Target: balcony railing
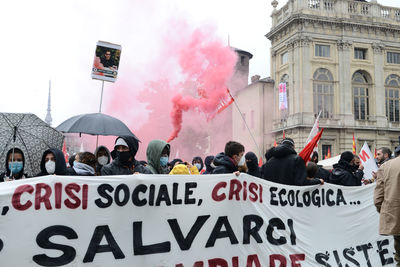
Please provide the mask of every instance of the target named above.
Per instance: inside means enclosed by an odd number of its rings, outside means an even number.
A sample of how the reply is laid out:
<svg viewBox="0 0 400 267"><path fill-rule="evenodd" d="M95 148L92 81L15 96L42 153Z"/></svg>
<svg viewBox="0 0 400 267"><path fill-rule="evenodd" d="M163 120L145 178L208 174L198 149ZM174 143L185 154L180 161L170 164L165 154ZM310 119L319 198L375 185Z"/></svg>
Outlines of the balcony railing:
<svg viewBox="0 0 400 267"><path fill-rule="evenodd" d="M272 15L273 19L273 26L278 25L295 13L304 13L337 18L344 18L366 20L371 21L372 17L374 22L379 22L399 25L400 21L400 10L399 8L384 6L376 3L364 2L359 2L351 0L293 0L287 2L281 9L277 10L276 9Z"/></svg>

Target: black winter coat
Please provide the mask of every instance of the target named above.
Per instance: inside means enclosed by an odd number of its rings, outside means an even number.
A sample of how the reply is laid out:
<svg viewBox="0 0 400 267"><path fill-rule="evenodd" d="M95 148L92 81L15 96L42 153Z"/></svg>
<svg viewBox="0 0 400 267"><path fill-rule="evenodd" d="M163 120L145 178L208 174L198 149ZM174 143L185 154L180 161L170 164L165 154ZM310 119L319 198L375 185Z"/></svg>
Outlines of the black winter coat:
<svg viewBox="0 0 400 267"><path fill-rule="evenodd" d="M331 172L325 169L321 166L318 165L318 170L315 176L315 178L319 178L324 180L325 182L329 182L329 177L330 179Z"/></svg>
<svg viewBox="0 0 400 267"><path fill-rule="evenodd" d="M218 154L215 157L213 162L216 167L213 171L213 174L222 174L233 173L237 171L238 171L238 167L236 166L231 158L227 156L222 152Z"/></svg>
<svg viewBox="0 0 400 267"><path fill-rule="evenodd" d="M334 167L334 168L329 179L329 183L346 186L361 186L361 181L364 174L362 170L354 170L353 168L348 162L344 161L340 161L332 167Z"/></svg>
<svg viewBox="0 0 400 267"><path fill-rule="evenodd" d="M206 171L202 174L212 174L214 169L211 165L212 161L213 163L214 157L215 156L207 156L205 159L204 163L206 168Z"/></svg>
<svg viewBox="0 0 400 267"><path fill-rule="evenodd" d="M247 174L260 178L262 177L260 168L258 165L258 159L254 152L247 152L245 156L246 160L246 164L248 168Z"/></svg>
<svg viewBox="0 0 400 267"><path fill-rule="evenodd" d="M298 156L295 150L291 147L285 144L282 144L278 146L269 150L268 153L270 158L263 166L263 179L273 182L282 184L291 185L301 186L308 185L320 184L320 179L307 180L306 168L305 164L302 158Z"/></svg>
<svg viewBox="0 0 400 267"><path fill-rule="evenodd" d="M102 176L111 175L130 175L135 173L136 172L147 174L152 174L149 170L142 165L141 165L139 161L135 160L133 162L134 167L133 170L129 168L125 167L119 162L118 158L115 158L111 163L106 165L101 168L101 174Z"/></svg>

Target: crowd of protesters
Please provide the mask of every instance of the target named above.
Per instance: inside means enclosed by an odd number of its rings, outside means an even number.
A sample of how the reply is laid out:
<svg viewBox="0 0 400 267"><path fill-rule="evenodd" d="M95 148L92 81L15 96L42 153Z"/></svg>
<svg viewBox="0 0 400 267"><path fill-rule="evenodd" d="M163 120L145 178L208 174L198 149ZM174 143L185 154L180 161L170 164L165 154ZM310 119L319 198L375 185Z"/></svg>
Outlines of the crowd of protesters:
<svg viewBox="0 0 400 267"><path fill-rule="evenodd" d="M207 156L204 160L199 156L194 157L189 163L178 158L170 159L170 145L162 140L152 140L148 145L146 153L147 161L138 161L135 157L140 145L136 138L129 136L120 136L115 141L114 148L111 152L104 146L97 147L94 153L88 152L82 152L70 157L69 163L66 164L63 152L55 148L48 149L43 153L40 166L36 176L43 176L52 174L73 176L116 175L127 175L139 173L146 174L207 174L244 173L276 183L301 186L307 185L322 184L326 182L346 186L357 186L374 182L378 174L373 173L373 179L364 179L363 167L359 158L350 151L346 151L341 154L339 162L333 166L333 170L329 171L318 165L318 153L314 152L309 162L305 163L303 159L296 153L294 141L290 138L285 138L279 145L268 150L265 155L266 163L260 166L257 155L251 151L246 153L243 145L234 141L226 143L224 151L214 156ZM22 150L18 148L13 148L6 154L6 172L0 175L0 182L28 178L28 175L24 172L25 158ZM391 159L392 152L386 146L377 150L377 164L381 165Z"/></svg>
<svg viewBox="0 0 400 267"><path fill-rule="evenodd" d="M302 186L329 183L345 186L358 186L376 182L374 198L374 203L380 215L380 234L394 236L396 253L394 258L400 263L400 199L399 194L400 182L400 156L392 160L392 153L389 148L383 147L377 150L376 160L379 168L377 172L372 173L372 179L364 179L364 167L360 162L360 158L349 151L342 152L338 163L333 166L333 170L329 171L318 165L318 153L314 152L307 162L295 152L295 142L290 138L285 138L279 145L268 150L265 155L266 161L260 168L256 153L250 152L245 153L245 147L240 143L233 141L226 143L224 151L214 156L207 156L204 161L200 156L194 157L191 162L184 161L180 159L170 159L170 144L162 140L153 140L148 145L146 153L147 161L138 161L135 157L139 148L139 143L136 138L129 136L120 136L115 141L114 148L111 152L104 146L97 147L94 153L88 152L81 152L71 157L67 166L63 152L55 148L48 149L43 153L40 164L40 168L36 177L49 175L88 176L100 175L105 176L115 175L146 174L168 174L175 175L179 174L192 175L223 174L233 173L237 175L244 173L273 182L287 185ZM0 182L28 178L28 174L24 171L25 159L23 151L16 147L8 151L6 158L6 172L0 174ZM397 157L400 152L400 146L394 151Z"/></svg>

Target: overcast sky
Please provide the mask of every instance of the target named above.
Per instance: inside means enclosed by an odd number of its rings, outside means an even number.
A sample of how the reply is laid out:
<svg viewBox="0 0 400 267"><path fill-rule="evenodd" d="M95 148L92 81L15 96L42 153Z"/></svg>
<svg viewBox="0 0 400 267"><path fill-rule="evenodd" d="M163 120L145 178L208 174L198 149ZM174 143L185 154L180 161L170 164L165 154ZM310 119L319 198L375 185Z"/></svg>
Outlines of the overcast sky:
<svg viewBox="0 0 400 267"><path fill-rule="evenodd" d="M0 112L32 112L44 119L47 107L48 82L52 80L52 105L53 127L71 116L83 113L97 112L100 96L101 82L90 78L90 74L96 42L102 40L122 45L122 55L119 75L136 79L142 78L128 71L143 65L143 72L151 73L151 69L145 69L146 62L156 56L158 47L162 45L158 36L164 29L166 20L177 17L195 26L214 25L221 39L228 43L228 35L232 46L248 51L254 55L250 63L250 76L258 74L264 77L269 76L269 41L263 36L270 30L271 20L270 15L272 11L271 1L261 0L246 1L242 0L116 0L112 1L96 0L75 0L56 1L52 0L24 1L1 1L0 6L2 13L0 20L2 27L2 41L0 47L2 54L2 62L0 69L2 80L0 95ZM400 0L381 0L377 2L384 5L400 7ZM104 97L109 97L119 80L114 84L106 83ZM279 8L288 1L279 0Z"/></svg>

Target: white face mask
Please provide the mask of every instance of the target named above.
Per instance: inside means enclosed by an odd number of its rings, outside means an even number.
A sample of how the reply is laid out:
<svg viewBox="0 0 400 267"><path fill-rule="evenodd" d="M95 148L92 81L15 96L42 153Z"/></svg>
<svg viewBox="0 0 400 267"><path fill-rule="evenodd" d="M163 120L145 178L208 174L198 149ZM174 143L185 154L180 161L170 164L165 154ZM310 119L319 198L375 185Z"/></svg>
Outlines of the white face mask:
<svg viewBox="0 0 400 267"><path fill-rule="evenodd" d="M196 163L194 164L199 171L201 171L201 164L200 163Z"/></svg>
<svg viewBox="0 0 400 267"><path fill-rule="evenodd" d="M49 161L45 163L45 168L48 174L53 174L55 173L55 169L56 165L54 161L50 160Z"/></svg>
<svg viewBox="0 0 400 267"><path fill-rule="evenodd" d="M238 166L244 166L245 162L245 156L242 156L238 164Z"/></svg>
<svg viewBox="0 0 400 267"><path fill-rule="evenodd" d="M103 166L107 164L108 162L108 157L106 156L102 156L98 157L98 160L97 160L99 164Z"/></svg>

